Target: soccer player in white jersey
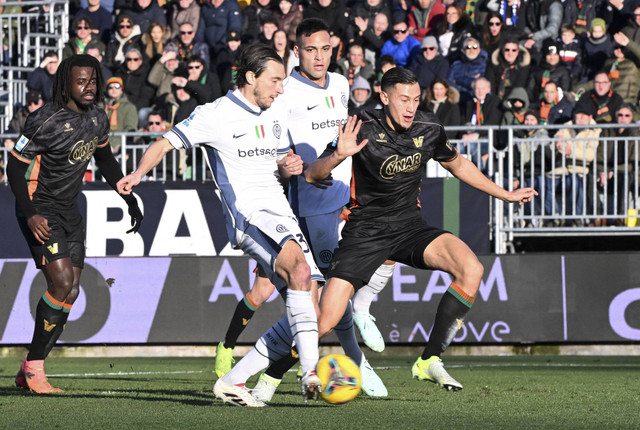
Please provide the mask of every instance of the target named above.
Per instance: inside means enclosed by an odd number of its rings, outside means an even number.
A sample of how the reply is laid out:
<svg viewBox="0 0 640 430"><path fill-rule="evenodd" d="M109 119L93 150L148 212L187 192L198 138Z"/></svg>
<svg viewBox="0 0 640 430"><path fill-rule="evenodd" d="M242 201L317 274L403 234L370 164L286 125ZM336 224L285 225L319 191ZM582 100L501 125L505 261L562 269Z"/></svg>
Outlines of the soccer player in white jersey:
<svg viewBox="0 0 640 430"><path fill-rule="evenodd" d="M314 281L323 280L274 171L285 177L302 173L302 160L289 149L287 139L281 139L281 133L286 128L284 111L271 105L283 91L284 66L276 51L264 45L256 44L245 49L239 56L237 70L238 89L213 102L197 107L187 119L177 125L149 147L135 172L118 181L118 190L123 194L129 194L147 172L159 163L166 153L174 149L201 146L222 196L225 219L231 244L256 259L279 290L286 287L286 304L287 314L282 333L288 341L294 341L298 346L303 373L302 388L304 398L317 398L322 385L315 373L318 355L317 316L317 289ZM218 379L214 387L214 394L225 402L242 406L262 407L266 404L254 399L242 381Z"/></svg>
<svg viewBox="0 0 640 430"><path fill-rule="evenodd" d="M329 143L336 139L339 127L347 120L348 82L342 75L327 72L331 58L330 34L324 21L317 19L305 19L298 25L296 45L294 51L300 60L300 64L285 81L283 94L273 105L285 109L287 117L287 136L296 153L307 163L313 162ZM327 270L333 251L337 247L342 221L340 217L343 207L349 201L351 172L348 164L334 170L331 183L327 183L321 188L309 185L303 178L300 182L295 175L290 178L289 200L309 241L320 270ZM361 366L363 392L374 397L386 397L387 390L380 378L376 375L361 351L354 333L351 308L348 309L335 332L346 354ZM284 374L298 360L294 351L267 369L252 392L257 399L267 402L271 399ZM252 351L231 371L233 376L245 380L268 363L265 357ZM258 277L247 298L254 301L256 297L268 298L273 288ZM276 324L257 344L264 343L279 336L280 324ZM229 357L232 351L227 342L229 335L228 331L223 348L222 343L218 346L217 354L224 353ZM234 319L240 315L239 309L246 308L245 299L238 304ZM216 361L216 372L220 370L218 355ZM241 327L232 320L231 327ZM243 318L247 317L246 309Z"/></svg>

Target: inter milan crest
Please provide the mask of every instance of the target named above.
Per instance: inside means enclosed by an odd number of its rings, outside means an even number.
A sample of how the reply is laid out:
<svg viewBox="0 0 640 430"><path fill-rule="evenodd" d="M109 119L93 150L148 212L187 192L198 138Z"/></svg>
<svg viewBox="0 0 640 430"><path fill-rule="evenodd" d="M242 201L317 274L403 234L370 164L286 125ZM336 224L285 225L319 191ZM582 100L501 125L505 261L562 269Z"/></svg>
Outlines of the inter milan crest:
<svg viewBox="0 0 640 430"><path fill-rule="evenodd" d="M281 126L276 122L273 127L273 132L274 136L278 139L280 139L281 133Z"/></svg>
<svg viewBox="0 0 640 430"><path fill-rule="evenodd" d="M341 97L341 101L344 107L347 108L348 108L348 99L346 94L344 93L342 93Z"/></svg>

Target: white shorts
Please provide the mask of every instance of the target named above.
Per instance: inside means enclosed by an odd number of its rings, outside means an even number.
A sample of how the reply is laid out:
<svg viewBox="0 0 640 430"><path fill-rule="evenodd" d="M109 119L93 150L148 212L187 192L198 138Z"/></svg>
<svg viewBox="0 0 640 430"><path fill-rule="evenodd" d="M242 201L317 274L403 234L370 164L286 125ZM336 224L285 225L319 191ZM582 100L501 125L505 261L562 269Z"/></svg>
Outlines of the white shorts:
<svg viewBox="0 0 640 430"><path fill-rule="evenodd" d="M334 250L337 248L341 232L344 225L345 221L340 218L342 207L333 212L325 214L304 217L300 218L300 223L304 230L311 245L315 260L322 272L326 272L333 257Z"/></svg>
<svg viewBox="0 0 640 430"><path fill-rule="evenodd" d="M247 220L247 226L244 232L237 232L238 244L241 249L257 261L263 267L267 276L280 292L286 285L284 280L275 273L276 260L286 242L293 240L300 246L311 271L311 279L316 281L323 282L324 278L316 265L310 248L295 218L276 214L266 211L260 211Z"/></svg>

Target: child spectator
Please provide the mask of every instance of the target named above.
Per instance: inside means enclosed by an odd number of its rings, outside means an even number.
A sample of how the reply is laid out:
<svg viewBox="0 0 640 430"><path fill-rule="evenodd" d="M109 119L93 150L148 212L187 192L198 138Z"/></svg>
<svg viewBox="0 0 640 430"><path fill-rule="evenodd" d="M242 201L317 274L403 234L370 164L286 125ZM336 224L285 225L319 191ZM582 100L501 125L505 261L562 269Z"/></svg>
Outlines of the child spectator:
<svg viewBox="0 0 640 430"><path fill-rule="evenodd" d="M571 80L571 86L574 86L582 76L582 55L579 41L576 38L576 34L572 25L563 25L561 28L561 35L558 40L559 44L559 53L561 61L567 66Z"/></svg>
<svg viewBox="0 0 640 430"><path fill-rule="evenodd" d="M592 20L590 31L587 38L585 38L582 47L583 69L582 82L594 79L595 75L599 72L612 51L613 51L613 43L610 36L606 32L606 25L604 20L600 18Z"/></svg>

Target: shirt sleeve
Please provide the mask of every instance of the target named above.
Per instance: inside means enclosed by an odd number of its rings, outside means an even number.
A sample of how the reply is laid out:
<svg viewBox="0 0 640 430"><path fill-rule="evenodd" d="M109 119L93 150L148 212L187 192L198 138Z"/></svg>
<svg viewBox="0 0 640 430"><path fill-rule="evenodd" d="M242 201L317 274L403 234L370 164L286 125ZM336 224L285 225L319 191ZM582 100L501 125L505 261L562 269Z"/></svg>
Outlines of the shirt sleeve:
<svg viewBox="0 0 640 430"><path fill-rule="evenodd" d="M440 133L437 139L433 159L437 161L441 161L446 162L454 160L458 155L457 151L450 143L447 137L445 132L444 127L440 127Z"/></svg>

